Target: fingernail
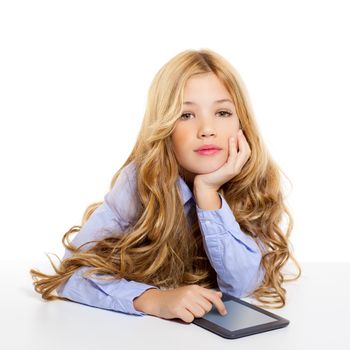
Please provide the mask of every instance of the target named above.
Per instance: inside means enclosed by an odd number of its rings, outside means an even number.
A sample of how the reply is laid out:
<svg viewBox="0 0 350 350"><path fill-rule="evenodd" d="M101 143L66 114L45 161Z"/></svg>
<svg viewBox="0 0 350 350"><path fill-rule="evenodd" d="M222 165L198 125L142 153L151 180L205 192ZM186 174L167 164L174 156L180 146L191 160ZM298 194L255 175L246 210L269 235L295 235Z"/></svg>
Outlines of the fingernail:
<svg viewBox="0 0 350 350"><path fill-rule="evenodd" d="M226 315L227 313L226 309L223 313L223 315Z"/></svg>

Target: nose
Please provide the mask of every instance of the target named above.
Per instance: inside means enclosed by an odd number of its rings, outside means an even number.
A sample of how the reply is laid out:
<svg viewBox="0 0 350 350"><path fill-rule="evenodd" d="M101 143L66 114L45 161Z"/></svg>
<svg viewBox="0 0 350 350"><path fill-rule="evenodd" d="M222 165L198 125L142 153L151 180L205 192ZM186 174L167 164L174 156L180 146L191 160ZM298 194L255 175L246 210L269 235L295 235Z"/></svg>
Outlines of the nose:
<svg viewBox="0 0 350 350"><path fill-rule="evenodd" d="M206 137L215 136L216 134L215 130L214 129L211 125L207 124L205 125L203 125L199 128L198 133L199 137Z"/></svg>

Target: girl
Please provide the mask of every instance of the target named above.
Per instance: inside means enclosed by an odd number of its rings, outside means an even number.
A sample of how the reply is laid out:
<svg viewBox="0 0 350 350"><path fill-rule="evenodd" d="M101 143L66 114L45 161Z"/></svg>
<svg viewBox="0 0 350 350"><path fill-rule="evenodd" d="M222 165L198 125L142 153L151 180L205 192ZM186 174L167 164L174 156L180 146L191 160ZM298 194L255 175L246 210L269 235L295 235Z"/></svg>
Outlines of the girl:
<svg viewBox="0 0 350 350"><path fill-rule="evenodd" d="M297 279L302 272L291 252L289 238L294 222L285 204L280 179L280 170L268 152L259 133L243 84L234 68L220 55L208 49L184 51L175 56L158 71L150 87L145 115L135 146L128 158L112 179L109 192L104 196L104 201L88 206L83 216L82 225L71 227L64 235L62 241L66 249L63 259L57 268L48 256L56 274L50 275L31 269L35 289L46 300L62 299L136 315L148 314L167 319L178 318L191 323L195 317L201 317L215 305L221 314L226 314L220 291L238 297L254 296L266 307L280 308L286 304L286 290L282 287L283 282ZM294 279L286 279L281 270L290 257L300 271ZM289 217L286 233L280 226L284 213ZM79 232L70 242L69 235Z"/></svg>

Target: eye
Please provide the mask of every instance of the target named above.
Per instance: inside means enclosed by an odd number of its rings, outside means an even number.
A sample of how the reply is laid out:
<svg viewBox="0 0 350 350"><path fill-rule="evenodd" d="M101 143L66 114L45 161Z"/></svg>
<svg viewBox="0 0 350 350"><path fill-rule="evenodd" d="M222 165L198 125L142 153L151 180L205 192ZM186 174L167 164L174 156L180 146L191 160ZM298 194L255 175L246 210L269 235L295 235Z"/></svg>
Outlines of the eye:
<svg viewBox="0 0 350 350"><path fill-rule="evenodd" d="M219 113L221 117L230 117L232 114L232 112L222 110L222 111L217 112ZM192 113L188 112L184 113L180 116L181 121L182 120L188 120L189 118L188 116L192 115Z"/></svg>
<svg viewBox="0 0 350 350"><path fill-rule="evenodd" d="M182 118L185 116L191 115L191 113L183 113L180 117L180 119L185 120L189 119L187 118Z"/></svg>
<svg viewBox="0 0 350 350"><path fill-rule="evenodd" d="M223 113L226 114L227 117L231 116L233 114L231 112L227 111L220 111L217 113ZM220 115L223 116L222 114Z"/></svg>

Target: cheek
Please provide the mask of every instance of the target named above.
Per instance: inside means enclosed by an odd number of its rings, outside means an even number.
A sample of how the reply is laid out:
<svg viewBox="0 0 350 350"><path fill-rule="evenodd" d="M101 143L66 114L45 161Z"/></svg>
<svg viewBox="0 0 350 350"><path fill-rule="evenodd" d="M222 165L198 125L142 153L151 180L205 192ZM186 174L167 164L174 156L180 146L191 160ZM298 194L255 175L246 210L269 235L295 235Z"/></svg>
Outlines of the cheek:
<svg viewBox="0 0 350 350"><path fill-rule="evenodd" d="M173 132L172 136L172 140L173 144L175 150L180 150L185 147L185 146L189 139L188 132L186 129L182 128L176 128Z"/></svg>
<svg viewBox="0 0 350 350"><path fill-rule="evenodd" d="M225 122L227 123L222 123L218 126L217 130L218 134L219 135L224 139L228 141L229 137L234 136L236 135L239 129L239 123L238 119L230 119L232 120Z"/></svg>
<svg viewBox="0 0 350 350"><path fill-rule="evenodd" d="M224 129L222 134L227 138L228 141L229 137L234 136L235 136L235 138L240 127L240 123L238 117L236 117L231 121L230 125L227 125L227 127L225 130Z"/></svg>

